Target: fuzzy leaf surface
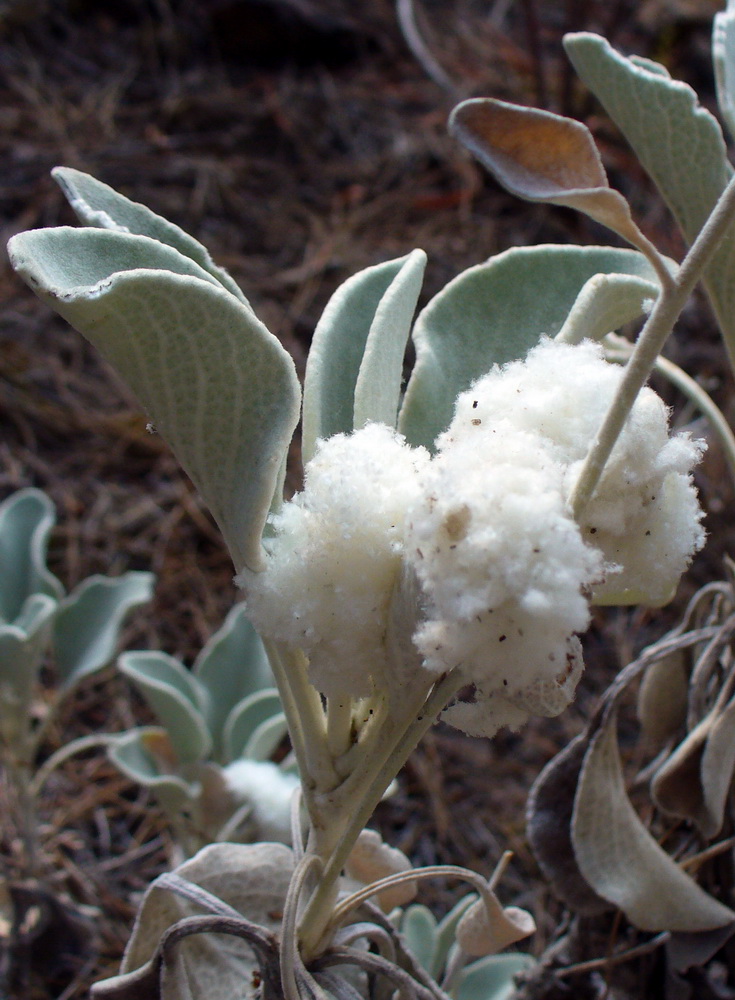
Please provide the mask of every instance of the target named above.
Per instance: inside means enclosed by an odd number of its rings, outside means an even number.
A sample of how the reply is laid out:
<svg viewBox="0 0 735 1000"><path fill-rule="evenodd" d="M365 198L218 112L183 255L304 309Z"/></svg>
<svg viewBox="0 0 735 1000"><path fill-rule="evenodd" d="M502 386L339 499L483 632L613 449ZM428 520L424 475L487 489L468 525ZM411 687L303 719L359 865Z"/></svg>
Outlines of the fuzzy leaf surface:
<svg viewBox="0 0 735 1000"><path fill-rule="evenodd" d="M48 496L38 489L30 488L15 492L0 504L0 622L12 623L20 614L27 599L38 592L60 600L65 591L59 580L49 572L46 566L46 555L49 535L56 521L54 505Z"/></svg>
<svg viewBox="0 0 735 1000"><path fill-rule="evenodd" d="M403 360L426 265L426 253L417 249L410 253L381 299L371 324L355 387L353 422L356 430L370 422L379 422L395 428L401 389Z"/></svg>
<svg viewBox="0 0 735 1000"><path fill-rule="evenodd" d="M542 110L517 105L491 98L475 98L463 102L454 109L449 119L449 129L480 161L509 192L525 200L563 205L580 211L624 236L635 232L628 204L620 193L611 189L597 148L589 130L580 122Z"/></svg>
<svg viewBox="0 0 735 1000"><path fill-rule="evenodd" d="M616 715L612 711L593 739L582 769L575 804L572 835L577 861L584 877L599 895L621 908L631 922L641 930L702 931L726 925L735 919L735 913L709 895L659 846L635 812L626 792L617 742Z"/></svg>
<svg viewBox="0 0 735 1000"><path fill-rule="evenodd" d="M247 305L247 300L238 286L228 273L214 263L207 248L179 227L153 212L145 206L129 199L106 184L87 174L72 168L58 167L52 170L52 176L61 188L70 205L81 222L86 226L114 230L120 232L149 237L171 247L200 266L229 291Z"/></svg>
<svg viewBox="0 0 735 1000"><path fill-rule="evenodd" d="M228 763L242 756L250 756L247 748L256 731L265 722L276 717L283 721L281 700L275 687L254 692L243 699L233 708L227 718L223 733L223 760ZM282 731L276 742L281 741Z"/></svg>
<svg viewBox="0 0 735 1000"><path fill-rule="evenodd" d="M581 289L557 337L561 341L568 343L578 343L584 339L601 340L604 336L637 319L646 311L647 305L655 300L659 291L659 284L634 275L610 274L598 274L589 279Z"/></svg>
<svg viewBox="0 0 735 1000"><path fill-rule="evenodd" d="M472 963L464 969L460 977L456 993L457 1000L510 1000L516 993L514 977L536 964L532 956L520 952L489 956Z"/></svg>
<svg viewBox="0 0 735 1000"><path fill-rule="evenodd" d="M716 119L698 103L697 96L691 87L651 68L649 63L620 56L602 37L583 32L567 35L564 42L566 51L578 74L599 100L634 150L641 163L655 182L689 242L695 239L732 175L722 131ZM704 283L726 340L732 364L735 358L735 234L731 230L717 249L704 274Z"/></svg>
<svg viewBox="0 0 735 1000"><path fill-rule="evenodd" d="M172 771L177 762L167 732L159 727L140 727L121 734L108 745L107 754L111 762L124 774L133 781L152 790L166 812L170 815L176 815L188 801L195 796L196 790L194 786Z"/></svg>
<svg viewBox="0 0 735 1000"><path fill-rule="evenodd" d="M238 845L234 844L214 844L201 850L196 856L176 869L177 874L214 895L248 919L274 932L279 930L279 921L274 915L281 913L293 866L292 851L281 844ZM171 968L166 970L162 1000L227 1000L244 995L258 965L249 946L239 939L203 933L181 944ZM144 896L120 970L121 976L144 966L154 953L160 937L181 918L204 912L196 903L152 884Z"/></svg>
<svg viewBox="0 0 735 1000"><path fill-rule="evenodd" d="M576 737L551 760L546 765L533 784L527 803L526 819L528 840L538 863L556 896L577 913L593 915L609 910L611 904L595 892L580 870L574 850L571 827L575 797L581 769L589 746L589 734L584 732Z"/></svg>
<svg viewBox="0 0 735 1000"><path fill-rule="evenodd" d="M49 595L37 593L29 597L12 625L0 625L0 744L20 750L19 744L27 733L31 724L31 711L37 677L49 644L54 614L57 609L57 602Z"/></svg>
<svg viewBox="0 0 735 1000"><path fill-rule="evenodd" d="M714 16L712 49L718 105L723 118L727 124L731 137L735 137L735 7L732 0L728 0L726 10L718 13Z"/></svg>
<svg viewBox="0 0 735 1000"><path fill-rule="evenodd" d="M85 677L101 669L113 660L117 647L121 628L129 611L151 600L155 579L152 573L131 571L115 578L94 575L85 580L61 602L54 622L53 643L57 667L62 687L67 691Z"/></svg>
<svg viewBox="0 0 735 1000"><path fill-rule="evenodd" d="M118 668L137 688L152 708L167 733L178 760L182 763L193 763L206 757L211 749L211 739L203 716L206 696L198 682L185 667L172 657L158 651L124 653L118 660Z"/></svg>
<svg viewBox="0 0 735 1000"><path fill-rule="evenodd" d="M300 392L293 362L288 354L248 308L191 259L149 238L99 229L61 229L21 233L9 243L12 264L37 294L90 340L127 381L197 487L221 529L238 571L245 564L256 570L262 567L261 536L271 502L280 484L280 469L298 418Z"/></svg>
<svg viewBox="0 0 735 1000"><path fill-rule="evenodd" d="M212 635L195 660L192 672L208 694L206 708L207 722L214 741L214 755L219 758L223 751L223 731L228 717L243 699L266 688L273 688L273 678L267 656L262 641L246 616L245 606L241 603L232 608L221 627Z"/></svg>
<svg viewBox="0 0 735 1000"><path fill-rule="evenodd" d="M542 245L528 248L513 248L465 271L450 282L419 312L412 335L416 348L416 361L400 411L398 427L412 445L423 445L431 449L436 438L451 422L456 396L493 367L525 356L544 334L553 338L561 329L583 286L597 273L632 274L653 282L653 269L637 251L610 248Z"/></svg>
<svg viewBox="0 0 735 1000"><path fill-rule="evenodd" d="M372 409L385 413L398 399L404 349L425 263L425 256L421 250L404 257L369 267L348 278L331 297L316 327L306 367L304 387L302 449L304 463L312 457L317 440L327 438L339 433L351 433L355 426L356 390L360 380L360 420ZM384 389L375 383L382 378L387 380ZM401 325L394 329L389 324L393 319Z"/></svg>

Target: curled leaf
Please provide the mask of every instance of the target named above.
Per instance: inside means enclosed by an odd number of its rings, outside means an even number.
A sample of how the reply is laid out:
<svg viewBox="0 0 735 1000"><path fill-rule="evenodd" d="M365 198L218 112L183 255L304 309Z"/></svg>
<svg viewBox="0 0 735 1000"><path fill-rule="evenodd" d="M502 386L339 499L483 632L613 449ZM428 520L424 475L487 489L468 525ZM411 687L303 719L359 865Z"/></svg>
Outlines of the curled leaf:
<svg viewBox="0 0 735 1000"><path fill-rule="evenodd" d="M637 242L637 228L632 220L628 203L619 193L611 189L595 143L589 130L580 122L544 111L488 98L480 98L461 102L450 115L449 129L511 193L526 200L564 205L582 212L633 242Z"/></svg>
<svg viewBox="0 0 735 1000"><path fill-rule="evenodd" d="M478 957L494 954L534 933L536 929L535 921L530 913L517 907L502 907L494 892L488 891L484 898L478 899L464 914L457 925L456 937L459 945L469 956Z"/></svg>
<svg viewBox="0 0 735 1000"><path fill-rule="evenodd" d="M637 705L637 714L644 736L653 747L660 748L682 728L686 720L688 688L688 681L684 650L678 649L651 664L644 674L639 691Z"/></svg>
<svg viewBox="0 0 735 1000"><path fill-rule="evenodd" d="M572 838L578 864L583 875L599 895L620 907L633 924L642 930L701 931L723 926L735 919L735 913L708 894L668 856L648 831L635 812L626 792L617 741L615 712L611 712L593 739L583 765L576 797L572 828Z"/></svg>
<svg viewBox="0 0 735 1000"><path fill-rule="evenodd" d="M595 892L580 870L571 840L571 824L576 790L580 772L589 744L589 735L583 732L547 764L532 786L527 805L527 835L536 860L556 895L573 910L582 914L595 914L610 909L609 903Z"/></svg>
<svg viewBox="0 0 735 1000"><path fill-rule="evenodd" d="M399 850L384 843L379 833L370 829L364 829L359 836L345 866L346 874L366 885L391 875L409 871L413 868L408 858ZM396 886L392 886L377 894L377 900L384 912L388 912L411 901L416 895L416 886L414 882L408 881Z"/></svg>
<svg viewBox="0 0 735 1000"><path fill-rule="evenodd" d="M725 806L735 767L735 698L723 710L713 709L689 734L656 772L651 783L652 798L657 806L667 814L685 818L696 824L705 837L713 838L723 826Z"/></svg>

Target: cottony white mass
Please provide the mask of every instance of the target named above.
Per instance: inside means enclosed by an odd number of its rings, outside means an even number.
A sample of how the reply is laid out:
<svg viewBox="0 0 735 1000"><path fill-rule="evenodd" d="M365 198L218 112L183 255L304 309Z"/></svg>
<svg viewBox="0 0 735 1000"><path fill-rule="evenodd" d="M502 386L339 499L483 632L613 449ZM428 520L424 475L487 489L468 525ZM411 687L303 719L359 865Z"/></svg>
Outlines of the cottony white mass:
<svg viewBox="0 0 735 1000"><path fill-rule="evenodd" d="M704 539L701 514L690 471L704 447L683 433L670 439L666 406L650 388L640 392L594 495L577 523L567 503L586 455L618 387L622 369L605 361L599 344L566 345L545 339L523 360L495 368L458 397L453 422L437 441L435 454L410 446L393 429L376 424L323 441L306 469L304 489L273 518L266 571L243 575L251 620L264 635L302 647L310 660L310 679L327 697L362 697L399 684L402 666L390 662L397 649L415 649L414 668L428 689L438 675L456 671L472 695L446 709L445 720L475 735L492 735L501 726L519 727L530 714L558 714L571 700L583 666L578 635L589 626L589 602L663 604ZM414 611L402 616L410 635L389 641L397 593Z"/></svg>

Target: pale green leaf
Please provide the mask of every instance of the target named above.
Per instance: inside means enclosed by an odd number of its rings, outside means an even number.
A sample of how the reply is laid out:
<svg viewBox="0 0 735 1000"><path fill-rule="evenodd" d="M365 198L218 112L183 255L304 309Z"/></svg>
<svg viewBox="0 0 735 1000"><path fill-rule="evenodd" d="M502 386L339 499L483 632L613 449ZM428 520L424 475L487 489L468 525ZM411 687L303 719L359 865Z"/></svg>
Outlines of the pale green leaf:
<svg viewBox="0 0 735 1000"><path fill-rule="evenodd" d="M212 636L196 658L192 672L208 693L207 722L214 741L214 755L219 759L222 755L223 730L228 717L233 710L246 696L263 689L273 687L273 678L267 656L262 641L247 618L244 603L232 608L223 624Z"/></svg>
<svg viewBox="0 0 735 1000"><path fill-rule="evenodd" d="M63 597L64 590L58 579L49 572L46 566L46 555L49 535L56 521L53 503L42 491L32 488L16 491L0 505L0 622L12 622L19 616L28 597L39 592L57 599Z"/></svg>
<svg viewBox="0 0 735 1000"><path fill-rule="evenodd" d="M432 913L426 906L419 904L414 904L406 908L401 918L400 931L404 938L408 948L423 968L436 977L440 975L442 969L435 969L434 964L435 941L437 921Z"/></svg>
<svg viewBox="0 0 735 1000"><path fill-rule="evenodd" d="M706 893L659 845L636 814L626 792L617 742L615 713L611 712L591 743L581 774L576 796L572 832L575 853L582 874L598 894L618 906L635 926L645 931L700 931L722 926L735 920L735 913Z"/></svg>
<svg viewBox="0 0 735 1000"><path fill-rule="evenodd" d="M31 724L31 709L36 680L48 647L54 614L57 608L57 601L48 595L36 593L29 596L13 624L0 626L0 743L21 752L21 744Z"/></svg>
<svg viewBox="0 0 735 1000"><path fill-rule="evenodd" d="M565 48L578 74L597 97L632 147L641 163L655 182L689 242L693 241L709 216L732 174L721 129L715 118L699 105L696 94L688 85L670 78L638 60L627 59L613 50L606 40L590 33L578 33L565 36ZM735 360L735 235L731 232L721 243L705 271L704 282L727 342L731 358Z"/></svg>
<svg viewBox="0 0 735 1000"><path fill-rule="evenodd" d="M256 761L269 761L272 756L282 742L288 731L286 719L282 711L261 722L249 738L244 748L243 756Z"/></svg>
<svg viewBox="0 0 735 1000"><path fill-rule="evenodd" d="M653 269L637 251L598 247L543 245L529 248L514 248L460 274L435 296L419 314L413 332L417 357L397 425L412 445L432 446L435 439L451 422L456 396L496 365L523 358L544 334L553 337L559 332L586 282L598 273L631 274L653 282Z"/></svg>
<svg viewBox="0 0 735 1000"><path fill-rule="evenodd" d="M59 185L77 216L84 225L149 237L171 247L192 260L216 279L220 284L246 304L247 300L238 286L226 271L216 265L205 247L186 232L141 204L135 202L122 195L106 184L87 174L72 168L58 167L52 170L52 176Z"/></svg>
<svg viewBox="0 0 735 1000"><path fill-rule="evenodd" d="M226 721L223 733L223 760L227 762L235 760L240 757L249 755L246 750L249 742L258 728L265 722L274 718L282 719L282 705L275 687L254 692L233 707ZM279 740L284 735L282 731Z"/></svg>
<svg viewBox="0 0 735 1000"><path fill-rule="evenodd" d="M184 666L172 657L159 651L137 652L122 654L118 661L118 668L138 689L155 713L165 729L178 760L183 764L195 762L206 758L211 749L211 738L204 720L205 693L198 682Z"/></svg>
<svg viewBox="0 0 735 1000"><path fill-rule="evenodd" d="M128 613L151 599L155 579L152 573L131 571L115 579L98 575L87 578L61 602L54 622L53 643L57 669L62 687L68 690L85 677L101 669L112 661L116 652L121 628Z"/></svg>
<svg viewBox="0 0 735 1000"><path fill-rule="evenodd" d="M252 312L193 262L172 249L147 238L96 229L63 229L25 232L10 242L12 264L38 295L95 344L132 387L160 433L166 439L205 500L222 531L238 571L245 564L256 570L262 566L261 536L291 436L298 421L300 389L292 359ZM163 270L150 270L154 254Z"/></svg>
<svg viewBox="0 0 735 1000"><path fill-rule="evenodd" d="M402 378L403 360L426 265L426 254L421 250L414 250L408 257L380 301L370 328L355 387L354 404L354 428L358 429L369 422L381 422L393 428L396 423Z"/></svg>
<svg viewBox="0 0 735 1000"><path fill-rule="evenodd" d="M371 332L375 323L374 345L363 379L362 395L367 407L372 383L380 371L390 364L389 389L381 405L393 397L396 381L400 384L403 347L398 360L400 341L406 330L395 331L396 341L390 343L391 332L380 317L382 307L387 315L404 315L415 306L416 283L423 269L421 258L413 254L364 269L346 280L331 297L314 332L305 374L302 433L302 453L305 463L313 456L316 441L341 433L351 433L355 425L355 392ZM398 298L387 293L405 266L408 270L406 277L398 282ZM380 353L386 350L385 364L381 366Z"/></svg>
<svg viewBox="0 0 735 1000"><path fill-rule="evenodd" d="M141 727L118 735L108 744L107 753L110 761L129 779L153 792L167 814L174 816L196 796L196 787L171 771L171 762L164 759L159 751L162 745L171 749L166 731L158 727Z"/></svg>
<svg viewBox="0 0 735 1000"><path fill-rule="evenodd" d="M712 49L718 105L722 116L728 127L731 136L735 138L735 5L732 0L728 0L726 10L718 13L714 16Z"/></svg>
<svg viewBox="0 0 735 1000"><path fill-rule="evenodd" d="M515 977L537 963L529 954L518 952L488 956L479 960L466 967L462 972L456 991L456 1000L510 1000L516 994Z"/></svg>
<svg viewBox="0 0 735 1000"><path fill-rule="evenodd" d="M655 282L633 275L611 274L598 274L588 280L579 293L556 339L568 343L578 343L584 339L600 340L609 333L639 318L656 299L660 286Z"/></svg>

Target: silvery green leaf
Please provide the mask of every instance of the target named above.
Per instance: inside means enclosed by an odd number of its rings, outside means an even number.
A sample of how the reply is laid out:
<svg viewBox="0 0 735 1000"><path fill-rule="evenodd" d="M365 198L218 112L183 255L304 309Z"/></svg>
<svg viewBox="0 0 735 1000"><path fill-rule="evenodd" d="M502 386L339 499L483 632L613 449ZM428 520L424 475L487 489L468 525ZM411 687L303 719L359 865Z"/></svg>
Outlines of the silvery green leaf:
<svg viewBox="0 0 735 1000"><path fill-rule="evenodd" d="M609 274L598 274L589 279L581 289L556 339L568 343L578 343L585 339L600 340L609 333L619 329L623 325L639 318L656 299L660 287L657 283L635 275Z"/></svg>
<svg viewBox="0 0 735 1000"><path fill-rule="evenodd" d="M155 578L152 573L131 571L116 578L95 575L86 579L61 602L54 622L53 643L57 669L62 688L68 690L83 678L105 667L114 658L121 628L129 611L151 600Z"/></svg>
<svg viewBox="0 0 735 1000"><path fill-rule="evenodd" d="M57 608L57 601L48 595L36 593L28 597L20 613L12 624L0 626L0 743L17 749L17 745L27 731L31 721L30 712L35 682L49 644L53 618Z"/></svg>
<svg viewBox="0 0 735 1000"><path fill-rule="evenodd" d="M223 760L229 762L246 755L246 747L260 725L274 717L282 718L282 705L276 689L272 688L254 692L243 699L232 709L225 723L223 733Z"/></svg>
<svg viewBox="0 0 735 1000"><path fill-rule="evenodd" d="M112 763L128 778L153 792L164 810L170 815L176 815L196 794L197 788L172 771L176 763L168 736L164 729L157 727L142 727L124 732L110 741L107 748L107 754Z"/></svg>
<svg viewBox="0 0 735 1000"><path fill-rule="evenodd" d="M212 636L196 658L192 672L208 693L207 722L214 741L214 754L219 760L223 752L223 731L227 718L245 697L264 688L273 686L273 679L267 656L261 640L247 618L244 604L240 604L232 608L223 624Z"/></svg>
<svg viewBox="0 0 735 1000"><path fill-rule="evenodd" d="M578 74L597 97L632 147L641 163L657 185L688 241L692 242L709 216L732 174L721 129L715 118L699 104L695 92L686 84L676 81L640 62L627 59L615 52L605 40L593 34L583 32L565 36L565 48ZM704 282L726 340L731 358L735 357L735 234L731 232L721 243L705 271Z"/></svg>
<svg viewBox="0 0 735 1000"><path fill-rule="evenodd" d="M262 567L261 537L287 448L298 419L300 391L293 360L247 307L194 262L173 249L146 237L101 229L62 229L24 232L9 242L12 265L39 296L93 342L127 381L201 493L223 533L237 569Z"/></svg>
<svg viewBox="0 0 735 1000"><path fill-rule="evenodd" d="M426 265L426 253L417 249L407 256L403 265L381 299L371 324L355 387L353 419L355 430L370 422L380 422L392 427L396 425L403 370L403 360Z"/></svg>
<svg viewBox="0 0 735 1000"><path fill-rule="evenodd" d="M441 974L442 969L435 969L434 959L436 930L437 922L433 914L426 906L419 904L414 904L407 907L402 916L400 924L400 932L404 937L407 947L415 957L421 966L436 978Z"/></svg>
<svg viewBox="0 0 735 1000"><path fill-rule="evenodd" d="M727 125L732 137L735 137L735 5L732 0L728 0L726 10L715 14L713 28L713 39L712 48L717 97L720 112Z"/></svg>
<svg viewBox="0 0 735 1000"><path fill-rule="evenodd" d="M397 403L402 371L403 354L425 264L423 251L415 251L407 256L364 269L346 280L331 297L314 332L305 373L302 433L302 452L305 463L312 457L317 440L341 433L350 433L355 427L356 389L360 381L360 420L370 419L371 407L382 414L378 419L390 418L388 411ZM400 324L395 330L390 327L391 319ZM381 378L387 382L384 389L377 383ZM393 427L395 418L386 421Z"/></svg>
<svg viewBox="0 0 735 1000"><path fill-rule="evenodd" d="M599 895L618 906L637 928L649 931L701 931L723 926L735 920L735 913L708 894L662 849L635 812L626 792L617 742L616 715L612 711L593 739L582 769L575 802L572 835L577 861L584 877Z"/></svg>
<svg viewBox="0 0 735 1000"><path fill-rule="evenodd" d="M63 597L64 589L59 580L49 572L46 566L46 555L49 535L56 521L54 504L42 491L32 488L16 491L0 505L0 622L12 622L18 617L28 597L39 592L57 599Z"/></svg>
<svg viewBox="0 0 735 1000"><path fill-rule="evenodd" d="M461 974L456 991L456 1000L510 1000L516 994L514 977L537 964L531 955L519 952L511 952L482 958L466 967Z"/></svg>
<svg viewBox="0 0 735 1000"><path fill-rule="evenodd" d="M210 753L212 742L204 718L206 694L199 683L184 666L172 657L158 651L136 652L122 654L117 661L121 672L132 681L156 714L167 733L177 758L182 764L191 763L204 759Z"/></svg>
<svg viewBox="0 0 735 1000"><path fill-rule="evenodd" d="M637 251L598 247L543 245L529 248L514 248L463 272L434 297L419 314L412 334L416 347L416 361L399 416L398 428L412 444L429 447L451 421L456 397L495 365L523 358L544 334L553 337L559 332L586 282L598 273L631 274L652 282L654 270Z"/></svg>
<svg viewBox="0 0 735 1000"><path fill-rule="evenodd" d="M284 712L280 712L263 721L254 731L245 745L242 755L255 761L268 761L283 740L288 731Z"/></svg>
<svg viewBox="0 0 735 1000"><path fill-rule="evenodd" d="M252 845L220 844L210 845L175 870L177 875L200 887L243 915L247 919L277 934L280 929L280 919L294 865L292 852L285 845L269 843ZM162 1000L229 1000L246 995L258 965L249 944L234 937L213 934L201 934L186 940L178 948L175 959L166 970L163 979ZM120 970L122 976L144 966L152 957L162 935L181 918L207 912L204 906L159 886L154 882L145 893ZM115 980L107 980L104 986L112 985Z"/></svg>
<svg viewBox="0 0 735 1000"><path fill-rule="evenodd" d="M106 184L87 174L73 168L57 167L52 170L52 176L59 185L73 210L84 225L137 235L147 236L171 247L192 260L216 279L220 284L246 304L247 300L238 286L226 271L216 265L205 247L186 232L141 204L135 202L122 195Z"/></svg>

